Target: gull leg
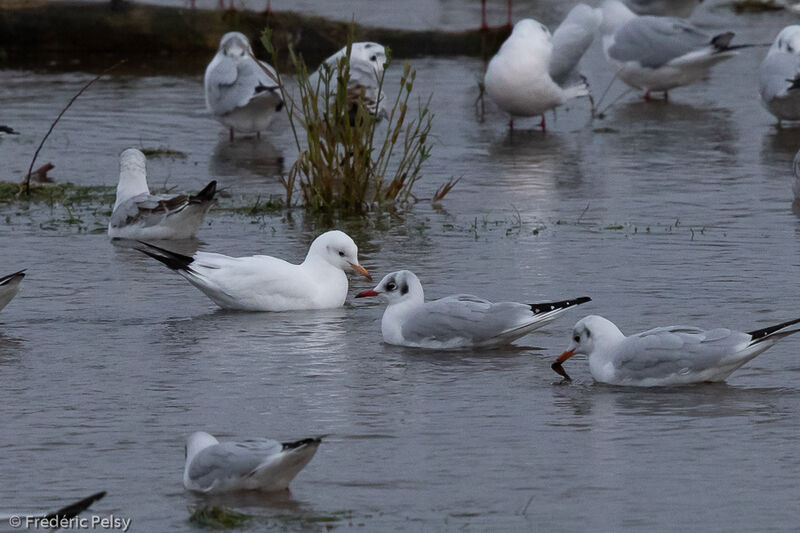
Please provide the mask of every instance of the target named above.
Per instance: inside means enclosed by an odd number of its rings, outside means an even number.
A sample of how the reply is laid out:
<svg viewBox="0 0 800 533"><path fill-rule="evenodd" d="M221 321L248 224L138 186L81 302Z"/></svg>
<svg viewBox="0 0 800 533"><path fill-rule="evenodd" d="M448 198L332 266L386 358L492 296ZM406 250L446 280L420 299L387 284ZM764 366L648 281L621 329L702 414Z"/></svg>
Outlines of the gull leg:
<svg viewBox="0 0 800 533"><path fill-rule="evenodd" d="M234 131L232 127L229 130L229 140L232 142L234 139Z"/></svg>
<svg viewBox="0 0 800 533"><path fill-rule="evenodd" d="M665 102L668 102L668 91L665 90L664 93L664 98Z"/></svg>
<svg viewBox="0 0 800 533"><path fill-rule="evenodd" d="M647 91L644 96L645 101L649 102L651 101L650 92L651 91Z"/></svg>
<svg viewBox="0 0 800 533"><path fill-rule="evenodd" d="M489 28L488 27L486 19L486 0L481 0L481 30L486 30Z"/></svg>
<svg viewBox="0 0 800 533"><path fill-rule="evenodd" d="M513 132L514 127L514 123L513 118L510 118L509 121L509 130Z"/></svg>
<svg viewBox="0 0 800 533"><path fill-rule="evenodd" d="M256 134L256 138L259 139L260 139L260 131L257 131Z"/></svg>
<svg viewBox="0 0 800 533"><path fill-rule="evenodd" d="M545 116L543 113L541 116L540 126L543 132L547 131L546 130L546 127Z"/></svg>
<svg viewBox="0 0 800 533"><path fill-rule="evenodd" d="M512 27L512 0L508 0L508 10L507 25L508 27Z"/></svg>

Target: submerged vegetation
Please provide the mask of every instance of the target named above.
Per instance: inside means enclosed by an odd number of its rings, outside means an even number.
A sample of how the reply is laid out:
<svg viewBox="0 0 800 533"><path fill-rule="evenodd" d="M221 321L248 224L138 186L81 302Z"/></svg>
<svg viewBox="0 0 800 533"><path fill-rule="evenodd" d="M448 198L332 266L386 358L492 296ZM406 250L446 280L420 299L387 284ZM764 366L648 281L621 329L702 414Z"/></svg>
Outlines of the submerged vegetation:
<svg viewBox="0 0 800 533"><path fill-rule="evenodd" d="M217 530L222 530L239 528L252 518L251 516L228 509L214 506L203 506L190 509L191 513L188 519L190 523L202 528Z"/></svg>
<svg viewBox="0 0 800 533"><path fill-rule="evenodd" d="M296 73L297 89L295 95L289 92L280 74L273 75L284 100L286 112L299 156L283 180L286 193L285 205L293 205L297 196L301 204L313 211L352 213L364 212L374 206L392 205L416 200L411 190L421 177L421 167L431 154L430 131L434 117L429 108L430 100L417 99L415 112L409 106L416 76L409 63L405 62L398 90L390 108L383 109L385 69L391 61L389 53L383 68L374 71L376 87L354 89L350 83L351 75L350 59L353 43L352 32L348 37L345 55L332 65L324 61L315 75L310 75L305 61L289 46L289 57ZM271 41L271 32L267 28L262 35L262 43L276 62L279 54ZM455 183L451 180L437 190L436 200L440 201Z"/></svg>

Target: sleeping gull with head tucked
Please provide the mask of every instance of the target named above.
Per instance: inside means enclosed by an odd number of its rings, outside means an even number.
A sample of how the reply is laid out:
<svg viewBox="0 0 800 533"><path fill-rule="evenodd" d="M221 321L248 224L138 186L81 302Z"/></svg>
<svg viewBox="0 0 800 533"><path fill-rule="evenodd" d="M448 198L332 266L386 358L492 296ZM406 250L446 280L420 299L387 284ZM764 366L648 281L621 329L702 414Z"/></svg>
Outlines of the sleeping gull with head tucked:
<svg viewBox="0 0 800 533"><path fill-rule="evenodd" d="M217 54L209 64L205 72L204 82L206 105L216 120L229 128L231 141L234 137L234 131L259 134L268 128L284 107L280 89L274 78L275 72L271 66L254 58L249 41L245 35L239 32L229 32L222 37Z"/></svg>
<svg viewBox="0 0 800 533"><path fill-rule="evenodd" d="M471 295L456 295L426 302L422 286L416 275L410 271L404 270L389 274L373 289L358 293L357 298L380 296L388 302L381 324L383 338L386 343L414 347L442 349L489 346L507 344L550 322L568 308L590 301L588 296L565 301L528 304L509 302L494 303Z"/></svg>
<svg viewBox="0 0 800 533"><path fill-rule="evenodd" d="M763 106L777 118L779 126L782 120L800 120L800 25L790 25L781 30L760 66L759 75L759 90Z"/></svg>
<svg viewBox="0 0 800 533"><path fill-rule="evenodd" d="M260 255L245 257L231 257L217 253L197 252L191 257L140 241L144 247L138 250L161 262L182 276L222 308L247 311L279 311L321 309L341 307L345 301L349 285L345 271L354 271L371 280L370 273L358 263L358 247L348 235L338 230L322 233L313 241L303 262L299 264L293 264L275 257Z"/></svg>
<svg viewBox="0 0 800 533"><path fill-rule="evenodd" d="M108 226L108 235L113 239L141 239L156 240L185 239L194 237L206 214L213 203L216 190L216 181L212 181L197 194L168 194L154 195L150 193L147 182L146 159L143 153L136 149L130 148L123 151L120 157L120 176L117 188L116 199Z"/></svg>
<svg viewBox="0 0 800 533"><path fill-rule="evenodd" d="M282 443L275 440L268 440L241 442L220 442L213 436L205 432L194 432L187 440L185 451L186 459L183 480L184 487L189 490L210 494L241 490L277 491L287 489L290 483L315 455L322 438L309 438L294 442Z"/></svg>
<svg viewBox="0 0 800 533"><path fill-rule="evenodd" d="M735 34L727 32L712 36L701 30L686 20L672 17L638 16L618 0L607 0L602 4L603 22L600 29L603 36L603 48L608 61L617 68L617 76L630 86L645 91L646 100L652 91L663 92L666 98L668 90L691 84L703 78L713 66L736 55L736 50L751 45L730 45Z"/></svg>
<svg viewBox="0 0 800 533"><path fill-rule="evenodd" d="M643 386L666 386L723 381L734 371L772 346L782 338L800 331L800 327L790 327L799 323L798 319L746 333L723 328L708 330L686 326L660 327L626 337L610 320L592 314L580 320L573 328L572 341L567 350L551 365L556 372L569 379L561 364L575 354L588 355L590 372L596 381L616 385Z"/></svg>

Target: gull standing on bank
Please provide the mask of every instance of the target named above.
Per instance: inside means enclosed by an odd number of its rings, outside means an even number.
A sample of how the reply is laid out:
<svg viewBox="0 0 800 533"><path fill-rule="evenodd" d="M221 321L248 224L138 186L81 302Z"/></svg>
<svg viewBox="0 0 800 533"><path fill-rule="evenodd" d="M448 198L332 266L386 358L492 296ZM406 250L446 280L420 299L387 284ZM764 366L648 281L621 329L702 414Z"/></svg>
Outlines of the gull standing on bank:
<svg viewBox="0 0 800 533"><path fill-rule="evenodd" d="M759 72L759 90L763 106L777 118L779 126L783 120L800 120L800 25L791 25L786 27L779 33L761 64Z"/></svg>
<svg viewBox="0 0 800 533"><path fill-rule="evenodd" d="M618 0L607 0L602 4L603 20L600 30L603 36L603 48L608 61L617 68L617 76L631 87L645 91L645 98L649 100L651 91L663 92L666 98L669 90L691 84L703 78L713 66L736 55L736 50L750 45L730 45L735 33L727 32L711 36L684 19L670 17L638 16Z"/></svg>
<svg viewBox="0 0 800 533"><path fill-rule="evenodd" d="M146 157L140 150L130 148L123 151L120 156L120 174L115 201L108 227L108 235L113 239L137 239L160 240L193 238L201 225L207 212L213 203L216 190L216 181L212 181L196 195L174 194L151 195L147 184Z"/></svg>
<svg viewBox="0 0 800 533"><path fill-rule="evenodd" d="M222 37L217 53L206 69L204 80L206 105L216 120L229 128L230 140L234 140L234 131L258 134L267 129L284 106L279 86L273 78L276 74L274 69L266 63L255 59L249 42L246 36L239 32L229 32ZM267 74L265 69L271 73L273 77Z"/></svg>
<svg viewBox="0 0 800 533"><path fill-rule="evenodd" d="M569 379L561 364L575 354L588 355L590 372L596 381L616 385L643 386L666 386L723 381L734 371L772 346L782 338L800 331L800 327L790 328L800 322L798 319L746 333L723 328L708 330L686 326L660 327L627 337L610 320L592 314L580 320L573 328L572 341L567 350L552 365L556 372Z"/></svg>
<svg viewBox="0 0 800 533"><path fill-rule="evenodd" d="M343 232L334 230L322 234L313 241L302 264L293 264L278 258L262 255L243 257L231 257L217 253L197 252L191 257L177 253L140 241L145 247L138 250L161 262L182 276L222 308L247 311L279 311L321 309L341 307L346 298L349 285L345 271L354 271L371 280L370 273L358 263L358 248L351 238Z"/></svg>
<svg viewBox="0 0 800 533"><path fill-rule="evenodd" d="M507 344L552 321L567 308L590 301L588 296L565 301L528 304L509 302L494 303L471 295L460 294L426 302L422 286L416 275L410 271L402 270L387 275L374 289L361 292L355 298L381 296L388 304L381 321L382 334L385 343L413 347L443 349L478 347Z"/></svg>
<svg viewBox="0 0 800 533"><path fill-rule="evenodd" d="M544 113L561 105L571 99L589 94L587 85L582 81L563 89L550 75L553 46L550 32L544 25L533 19L523 19L516 23L511 34L490 62L485 75L484 82L486 93L500 108L511 115L510 127L513 128L513 117L541 116L540 126L545 129Z"/></svg>
<svg viewBox="0 0 800 533"><path fill-rule="evenodd" d="M220 442L207 432L194 432L187 440L185 451L186 459L183 480L184 487L189 490L205 493L220 493L229 491L246 490L277 491L287 489L290 483L315 455L322 438L309 438L294 442L284 443L274 440L239 442Z"/></svg>

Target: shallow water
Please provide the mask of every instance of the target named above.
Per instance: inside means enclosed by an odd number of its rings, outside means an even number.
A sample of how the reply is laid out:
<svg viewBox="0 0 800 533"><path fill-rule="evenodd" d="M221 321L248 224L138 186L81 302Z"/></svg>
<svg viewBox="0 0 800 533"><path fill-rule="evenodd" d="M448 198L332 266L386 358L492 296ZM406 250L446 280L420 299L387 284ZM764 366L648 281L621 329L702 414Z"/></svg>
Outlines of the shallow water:
<svg viewBox="0 0 800 533"><path fill-rule="evenodd" d="M792 212L791 161L800 143L800 129L780 129L759 104L754 73L765 51L757 48L719 65L704 83L672 92L669 103L645 103L631 93L599 120L589 121L588 102L579 101L549 117L546 135L536 129L539 120L519 121L509 136L505 116L488 101L482 122L473 108L482 62L471 58L414 60L420 93L433 92L437 143L418 193L424 199L449 176L464 176L438 210L423 201L405 215L382 215L341 224L360 245L361 261L377 278L400 267L417 271L430 298L465 291L490 298L532 301L588 295L594 300L509 348L451 353L422 352L385 345L380 340L381 303L350 299L342 310L251 315L221 311L178 276L124 244L110 244L104 233L108 205L68 225L63 207L0 207L0 274L28 268L19 296L0 313L0 402L2 410L0 511L50 509L98 490L109 492L93 511L134 518L133 531L190 531L187 506L204 502L182 490L183 440L199 428L226 438L327 436L317 455L292 485L292 495L230 497L217 502L258 516L247 528L383 530L665 530L796 531L799 464L796 439L800 426L800 338L789 338L736 372L725 384L661 390L630 390L594 384L584 359L566 363L574 382L563 386L548 366L567 344L571 325L586 313L604 314L630 333L658 325L682 323L750 330L799 316L794 291L800 258L800 219ZM190 77L114 75L100 81L66 113L40 155L59 182L115 185L119 151L129 146L168 148L186 153L186 158L155 158L149 164L152 185L196 190L213 178L240 204L283 192L276 175L295 159L290 134L285 130L264 141L246 139L230 145L222 128L204 114L200 72ZM55 114L91 74L1 70L3 120L23 134L0 138L0 180L20 180L34 149ZM327 228L296 213L251 217L212 210L195 246L234 255L268 253L299 261L315 235ZM744 42L769 41L786 22L786 15L735 16L705 9L696 17L713 28L733 28ZM596 42L583 64L596 95L610 77ZM350 294L373 286L353 278Z"/></svg>

